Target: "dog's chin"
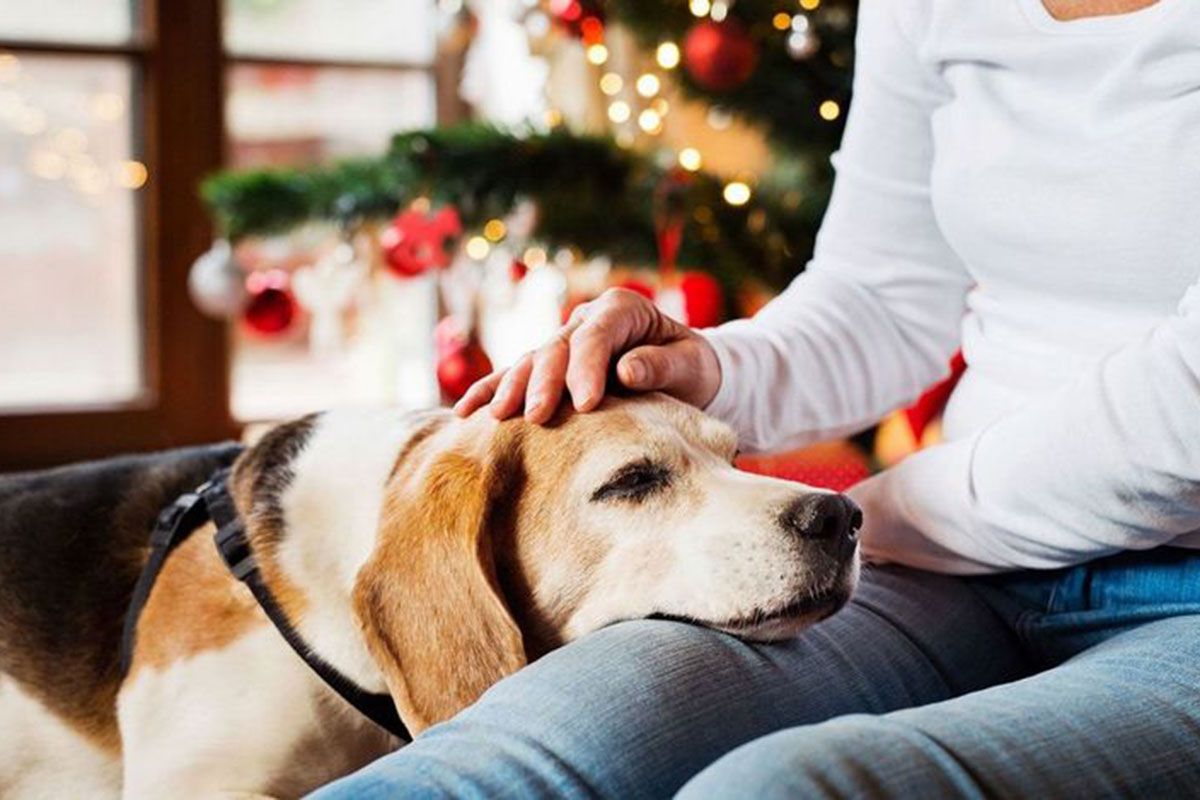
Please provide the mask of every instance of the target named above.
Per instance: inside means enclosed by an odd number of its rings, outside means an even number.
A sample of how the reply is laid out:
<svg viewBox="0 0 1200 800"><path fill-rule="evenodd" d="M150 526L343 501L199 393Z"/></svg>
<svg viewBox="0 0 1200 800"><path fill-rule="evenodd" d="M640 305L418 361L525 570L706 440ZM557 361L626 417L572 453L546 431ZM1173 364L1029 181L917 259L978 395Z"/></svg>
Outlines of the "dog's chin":
<svg viewBox="0 0 1200 800"><path fill-rule="evenodd" d="M808 627L829 617L838 611L848 602L856 585L859 570L857 559L853 559L843 567L827 589L814 593L809 591L794 599L775 606L758 609L744 616L719 621L691 620L696 623L749 641L762 642L778 641L793 638Z"/></svg>

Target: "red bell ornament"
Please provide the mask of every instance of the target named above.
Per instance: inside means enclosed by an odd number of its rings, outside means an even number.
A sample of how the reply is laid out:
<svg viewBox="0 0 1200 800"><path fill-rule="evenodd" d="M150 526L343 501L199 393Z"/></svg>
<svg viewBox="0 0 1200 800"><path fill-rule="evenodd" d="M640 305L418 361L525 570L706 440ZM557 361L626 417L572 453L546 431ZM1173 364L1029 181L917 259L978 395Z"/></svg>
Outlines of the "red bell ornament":
<svg viewBox="0 0 1200 800"><path fill-rule="evenodd" d="M462 233L462 227L458 212L452 207L447 206L432 214L409 209L398 214L381 236L380 242L387 264L394 273L403 277L414 277L434 268L443 268L449 265L452 255L448 243Z"/></svg>
<svg viewBox="0 0 1200 800"><path fill-rule="evenodd" d="M249 299L242 312L242 320L248 328L259 335L268 336L278 335L289 329L296 318L297 312L296 301L288 287L288 274L280 270L272 270L267 272L251 275L247 280Z"/></svg>
<svg viewBox="0 0 1200 800"><path fill-rule="evenodd" d="M712 275L702 272L689 272L682 277L679 287L682 294L687 324L692 327L702 328L715 326L722 321L724 308L724 298L721 285Z"/></svg>
<svg viewBox="0 0 1200 800"><path fill-rule="evenodd" d="M759 57L758 47L743 24L734 19L727 19L720 22L705 20L694 25L686 36L683 45L683 55L684 67L691 78L700 86L711 91L728 91L741 85L751 76L757 65Z"/></svg>

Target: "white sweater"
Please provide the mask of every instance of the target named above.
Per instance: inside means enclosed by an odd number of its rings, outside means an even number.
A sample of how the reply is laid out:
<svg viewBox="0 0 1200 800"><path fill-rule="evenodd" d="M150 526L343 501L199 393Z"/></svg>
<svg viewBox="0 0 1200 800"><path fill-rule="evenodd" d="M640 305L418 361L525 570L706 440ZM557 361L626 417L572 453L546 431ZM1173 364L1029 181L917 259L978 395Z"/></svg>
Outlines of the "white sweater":
<svg viewBox="0 0 1200 800"><path fill-rule="evenodd" d="M864 551L872 558L957 573L1057 567L1124 550L1169 544L1200 548L1200 79L1200 1L1168 0L1126 15L1057 22L1037 0L862 0L854 99L841 149L834 159L838 179L811 264L784 293L753 318L710 330L724 378L709 411L734 425L748 450L780 448L856 431L912 400L945 372L948 358L961 343L969 367L945 413L946 442L915 455L851 491L865 510Z"/></svg>

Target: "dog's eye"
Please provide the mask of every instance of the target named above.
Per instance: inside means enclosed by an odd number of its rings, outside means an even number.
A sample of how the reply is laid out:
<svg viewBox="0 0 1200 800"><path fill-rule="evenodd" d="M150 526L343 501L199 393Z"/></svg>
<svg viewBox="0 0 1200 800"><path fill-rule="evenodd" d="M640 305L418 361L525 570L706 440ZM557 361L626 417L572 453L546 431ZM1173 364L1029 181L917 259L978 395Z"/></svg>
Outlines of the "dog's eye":
<svg viewBox="0 0 1200 800"><path fill-rule="evenodd" d="M595 491L591 497L592 502L612 499L639 501L669 485L671 477L670 469L645 459L626 465L621 468L602 486Z"/></svg>

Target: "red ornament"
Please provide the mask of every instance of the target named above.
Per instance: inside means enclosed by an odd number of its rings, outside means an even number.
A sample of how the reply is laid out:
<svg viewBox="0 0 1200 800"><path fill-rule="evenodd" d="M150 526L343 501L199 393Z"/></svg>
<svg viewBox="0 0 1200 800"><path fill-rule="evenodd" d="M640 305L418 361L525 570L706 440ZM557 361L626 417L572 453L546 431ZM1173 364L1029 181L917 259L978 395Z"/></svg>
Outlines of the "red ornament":
<svg viewBox="0 0 1200 800"><path fill-rule="evenodd" d="M528 274L529 268L525 263L518 259L514 259L511 263L509 269L509 274L510 280L514 283L518 283Z"/></svg>
<svg viewBox="0 0 1200 800"><path fill-rule="evenodd" d="M551 0L549 7L554 20L574 37L582 39L586 45L590 45L604 41L604 16L602 8L596 0Z"/></svg>
<svg viewBox="0 0 1200 800"><path fill-rule="evenodd" d="M954 388L966 370L966 363L961 351L957 351L950 361L950 375L927 389L913 405L903 411L915 439L919 441L928 426L945 407Z"/></svg>
<svg viewBox="0 0 1200 800"><path fill-rule="evenodd" d="M686 321L689 326L701 328L714 326L722 321L724 306L722 286L712 275L702 272L689 272L682 277L679 287L683 296Z"/></svg>
<svg viewBox="0 0 1200 800"><path fill-rule="evenodd" d="M247 278L247 287L250 297L242 313L243 321L248 328L258 334L265 336L271 336L279 334L290 328L297 314L297 305L295 299L288 288L288 274L279 269L262 273L257 273Z"/></svg>
<svg viewBox="0 0 1200 800"><path fill-rule="evenodd" d="M473 331L468 333L456 317L445 317L435 328L434 337L438 356L436 370L437 379L444 402L453 403L462 397L474 382L492 372L493 366Z"/></svg>
<svg viewBox="0 0 1200 800"><path fill-rule="evenodd" d="M380 240L387 263L396 274L405 277L412 277L422 274L432 268L443 268L449 265L452 255L447 246L448 242L462 233L462 226L457 211L448 205L432 215L414 210L406 210L397 215L382 235Z"/></svg>
<svg viewBox="0 0 1200 800"><path fill-rule="evenodd" d="M683 47L684 65L691 78L700 86L711 91L726 91L736 88L749 78L757 65L759 54L758 48L745 26L732 18L719 22L708 20L695 24L686 36Z"/></svg>
<svg viewBox="0 0 1200 800"><path fill-rule="evenodd" d="M628 278L617 283L616 287L627 289L643 296L650 300L654 300L656 296L656 292L654 288L648 284L635 278Z"/></svg>

